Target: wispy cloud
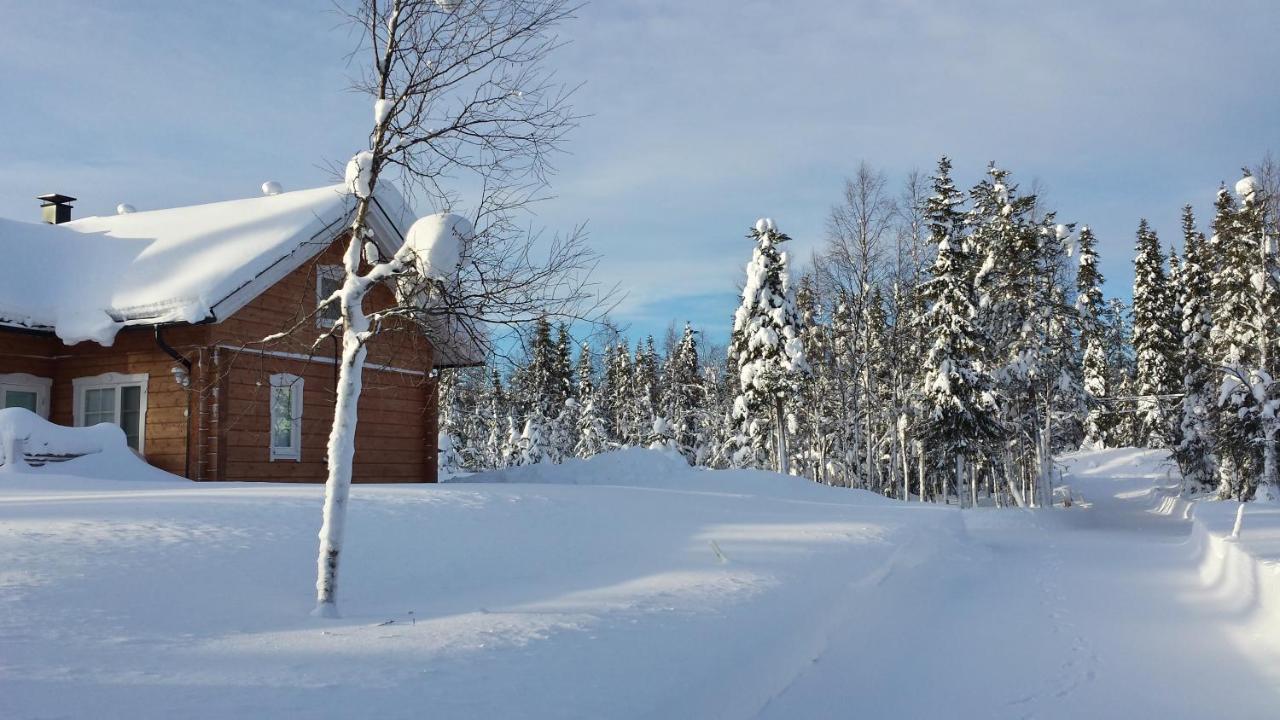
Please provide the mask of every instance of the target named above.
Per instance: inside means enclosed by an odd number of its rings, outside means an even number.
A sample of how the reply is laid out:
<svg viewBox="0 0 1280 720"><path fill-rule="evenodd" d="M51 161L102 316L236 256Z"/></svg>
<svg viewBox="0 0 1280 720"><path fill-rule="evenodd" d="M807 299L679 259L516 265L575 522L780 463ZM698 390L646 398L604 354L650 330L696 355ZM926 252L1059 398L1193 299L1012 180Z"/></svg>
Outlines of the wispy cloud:
<svg viewBox="0 0 1280 720"><path fill-rule="evenodd" d="M951 154L962 181L975 180L990 159L1012 169L1022 181L1043 178L1063 219L1090 223L1099 234L1109 294L1127 294L1133 229L1139 216L1149 216L1167 241L1176 239L1179 207L1191 201L1207 215L1214 186L1280 143L1280 98L1266 83L1280 56L1273 29L1280 25L1280 4L1259 0L1230 3L1078 0L1071 2L876 0L808 2L650 0L644 3L592 2L563 30L568 43L555 60L561 79L585 83L575 101L585 118L560 161L554 199L539 209L536 221L561 229L586 221L604 259L600 279L622 283L630 293L619 317L643 332L660 332L669 317L727 317L749 248L742 236L756 216L771 215L795 238L798 257L822 241L823 219L845 176L863 158L897 176ZM120 201L152 207L250 194L266 178L296 188L330 181L322 165L348 156L363 141L369 104L346 92L350 38L335 15L300 1L206 5L17 3L8 8L0 64L6 79L0 125L0 216L34 218L33 195L56 190L79 196L83 213L108 212ZM707 306L724 298L722 314Z"/></svg>

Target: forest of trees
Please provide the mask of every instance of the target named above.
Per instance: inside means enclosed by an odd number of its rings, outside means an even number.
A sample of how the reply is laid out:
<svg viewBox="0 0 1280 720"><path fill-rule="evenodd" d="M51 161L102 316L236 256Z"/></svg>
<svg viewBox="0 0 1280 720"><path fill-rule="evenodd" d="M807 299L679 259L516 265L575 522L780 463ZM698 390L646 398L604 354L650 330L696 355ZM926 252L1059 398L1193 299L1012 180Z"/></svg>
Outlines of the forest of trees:
<svg viewBox="0 0 1280 720"><path fill-rule="evenodd" d="M617 447L642 446L678 453L694 466L774 468L827 484L926 501L1041 506L1052 501L1056 454L1086 446L1168 448L1181 470L1185 489L1248 501L1261 485L1275 486L1276 366L1280 340L1280 275L1274 242L1280 235L1280 173L1269 156L1231 188L1221 186L1207 237L1188 206L1183 210L1181 257L1142 219L1136 229L1132 302L1104 298L1095 235L1087 226L1062 223L1035 190L1025 192L995 164L966 194L955 187L945 156L930 177L912 173L895 193L883 173L862 164L828 217L825 244L799 269L785 251L788 238L769 218L758 220L747 235L754 245L728 347L707 347L694 327L670 328L661 345L649 336L632 345L615 330L594 344L572 340L569 327L538 321L529 331L520 363L444 371L440 379L442 471L474 471L589 456Z"/></svg>

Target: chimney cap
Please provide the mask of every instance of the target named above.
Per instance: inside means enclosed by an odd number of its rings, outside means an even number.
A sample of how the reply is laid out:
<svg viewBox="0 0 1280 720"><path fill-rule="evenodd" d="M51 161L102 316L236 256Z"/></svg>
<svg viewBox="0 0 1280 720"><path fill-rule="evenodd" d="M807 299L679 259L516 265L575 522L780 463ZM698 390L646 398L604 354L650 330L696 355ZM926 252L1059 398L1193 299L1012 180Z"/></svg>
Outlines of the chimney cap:
<svg viewBox="0 0 1280 720"><path fill-rule="evenodd" d="M36 197L45 203L41 206L67 204L71 202L75 202L77 198L72 197L58 193L51 193Z"/></svg>

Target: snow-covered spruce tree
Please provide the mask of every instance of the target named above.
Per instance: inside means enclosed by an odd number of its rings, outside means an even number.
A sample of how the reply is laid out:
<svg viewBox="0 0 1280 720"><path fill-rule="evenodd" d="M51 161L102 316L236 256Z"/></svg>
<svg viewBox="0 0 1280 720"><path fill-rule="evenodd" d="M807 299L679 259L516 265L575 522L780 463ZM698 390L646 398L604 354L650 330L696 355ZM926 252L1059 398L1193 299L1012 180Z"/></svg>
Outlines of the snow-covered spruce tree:
<svg viewBox="0 0 1280 720"><path fill-rule="evenodd" d="M601 396L601 410L611 437L620 446L636 445L637 439L630 424L632 413L630 407L632 388L632 368L629 350L625 341L620 340L607 349L605 362L604 383Z"/></svg>
<svg viewBox="0 0 1280 720"><path fill-rule="evenodd" d="M1083 438L1083 422L1087 409L1078 339L1080 330L1080 316L1074 305L1068 303L1068 288L1074 285L1069 279L1073 269L1068 261L1072 246L1073 225L1057 223L1053 212L1047 212L1040 221L1037 279L1036 316L1042 324L1043 347L1038 351L1036 383L1044 410L1046 451L1042 455L1047 466L1052 460L1052 453L1077 449Z"/></svg>
<svg viewBox="0 0 1280 720"><path fill-rule="evenodd" d="M508 427L507 419L510 412L501 377L496 368L490 368L488 381L485 387L486 391L481 402L481 412L485 427L485 437L482 463L478 464L476 469L502 468L506 466L507 455L505 450L507 441Z"/></svg>
<svg viewBox="0 0 1280 720"><path fill-rule="evenodd" d="M1225 187L1220 187L1215 204L1214 232L1209 245L1217 263L1211 284L1214 305L1211 339L1213 357L1220 370L1215 414L1212 426L1219 473L1219 493L1225 499L1248 500L1253 497L1262 467L1261 447L1257 440L1260 434L1260 423L1249 379L1260 365L1258 335L1256 325L1258 306L1253 278L1259 267L1257 250L1241 232L1237 209Z"/></svg>
<svg viewBox="0 0 1280 720"><path fill-rule="evenodd" d="M527 363L518 369L513 378L513 384L518 390L518 404L525 418L531 417L536 412L538 416L537 425L543 452L540 456L557 463L572 453L575 430L575 417L569 406L573 390L571 361L569 355L567 330L562 324L558 331L558 338L553 338L552 325L541 317L534 324L527 352Z"/></svg>
<svg viewBox="0 0 1280 720"><path fill-rule="evenodd" d="M526 419L523 429L519 437L520 458L519 465L527 465L555 461L553 454L556 451L547 433L548 425L540 407L535 406Z"/></svg>
<svg viewBox="0 0 1280 720"><path fill-rule="evenodd" d="M1088 407L1084 430L1084 445L1091 447L1107 447L1109 443L1109 431L1114 422L1106 405L1109 390L1102 324L1099 315L1103 308L1104 299L1101 289L1104 279L1099 269L1095 235L1088 226L1083 226L1078 233L1078 266L1076 280L1077 287L1076 304L1081 326L1080 338L1083 382Z"/></svg>
<svg viewBox="0 0 1280 720"><path fill-rule="evenodd" d="M1218 383L1211 352L1212 304L1210 281L1211 258L1207 256L1207 240L1197 229L1191 205L1186 205L1182 215L1183 243L1183 258L1178 286L1181 315L1183 390L1184 395L1180 405L1180 438L1173 453L1181 471L1184 491L1193 493L1206 491L1214 487L1216 469L1211 429L1212 409L1217 393Z"/></svg>
<svg viewBox="0 0 1280 720"><path fill-rule="evenodd" d="M1182 311L1179 303L1182 272L1182 261L1177 254L1175 247L1171 243L1168 255L1169 272L1167 277L1165 301L1170 309L1164 316L1168 324L1165 332L1173 340L1173 350L1171 356L1171 372L1175 380L1170 391L1174 394L1180 391L1181 379L1184 375L1183 356ZM1166 413L1171 418L1170 429L1170 447L1175 446L1181 436L1179 420L1179 412L1175 401Z"/></svg>
<svg viewBox="0 0 1280 720"><path fill-rule="evenodd" d="M663 383L664 399L662 403L662 411L670 426L671 432L678 449L691 464L696 465L705 461L709 449L707 439L704 434L708 397L704 386L695 333L687 322L680 339L672 351L665 364Z"/></svg>
<svg viewBox="0 0 1280 720"><path fill-rule="evenodd" d="M556 411L554 444L557 461L573 456L577 441L577 400L571 351L571 345L567 325L562 322L558 327L555 348L555 357L553 378L558 386L557 399L561 405Z"/></svg>
<svg viewBox="0 0 1280 720"><path fill-rule="evenodd" d="M1164 266L1164 258L1157 235L1143 218L1137 232L1133 294L1133 342L1137 363L1136 382L1139 430L1138 444L1147 447L1170 447L1173 425L1164 396L1180 392L1177 376L1177 339L1170 332L1173 304L1170 299L1171 293Z"/></svg>
<svg viewBox="0 0 1280 720"><path fill-rule="evenodd" d="M627 424L629 433L635 444L647 446L654 420L659 414L658 410L661 390L660 383L660 363L652 336L648 336L645 341L636 343L627 406Z"/></svg>
<svg viewBox="0 0 1280 720"><path fill-rule="evenodd" d="M1044 452L1045 408L1042 404L1040 356L1046 346L1043 284L1040 279L1042 242L1040 225L1031 219L1038 199L1033 195L1019 195L1009 183L1008 172L993 165L988 168L988 177L970 191L972 203L968 215L970 247L984 258L974 280L979 292L978 327L990 341L984 352L984 363L994 380L1004 426L1008 431L1002 454L1003 472L999 473L1018 501L1034 504L1045 499L1048 482Z"/></svg>
<svg viewBox="0 0 1280 720"><path fill-rule="evenodd" d="M599 402L597 386L594 380L594 369L590 346L584 342L580 347L576 372L577 384L575 392L576 398L576 440L573 450L573 455L580 458L587 458L606 451L610 446L605 423L599 409Z"/></svg>
<svg viewBox="0 0 1280 720"><path fill-rule="evenodd" d="M929 201L927 213L931 235L939 244L931 278L923 290L930 305L925 318L929 348L925 367L920 435L931 450L944 458L953 470L953 482L963 505L967 460L993 442L1000 430L988 379L982 370L980 358L985 341L974 322L977 312L972 263L967 256L962 238L952 237L957 227L951 220L954 204L950 192L949 163L943 157L934 183L935 193Z"/></svg>
<svg viewBox="0 0 1280 720"><path fill-rule="evenodd" d="M673 430L666 418L660 415L654 418L646 440L646 448L669 453L679 453L679 448L674 436Z"/></svg>
<svg viewBox="0 0 1280 720"><path fill-rule="evenodd" d="M1224 377L1221 397L1235 407L1239 415L1248 417L1253 426L1252 445L1261 462L1257 477L1243 478L1237 491L1236 499L1247 500L1253 497L1259 484L1265 486L1271 496L1280 496L1277 474L1277 408L1280 404L1280 392L1274 379L1277 375L1276 361L1280 331L1276 327L1280 320L1280 269L1268 218L1267 197L1247 168L1244 177L1234 185L1240 204L1234 214L1233 243L1242 260L1251 253L1253 257L1249 280L1253 303L1253 313L1242 324L1249 326L1255 347L1250 357L1242 353L1238 364L1224 363ZM1238 340L1242 345L1249 341L1242 337Z"/></svg>
<svg viewBox="0 0 1280 720"><path fill-rule="evenodd" d="M469 0L465 3L362 0L348 18L358 30L359 46L351 57L369 57L373 62L355 84L373 104L373 125L366 145L347 164L346 182L355 200L339 289L320 304L337 303L340 318L329 333L341 338L334 416L327 453L328 474L317 558L316 616L337 617L336 592L351 479L363 370L370 340L398 321L419 323L436 331L442 327L482 344L485 323L523 322L533 310L572 315L588 296L591 256L577 235L558 241L544 264L535 261L513 215L543 190L537 179L547 177L548 160L574 119L562 86L555 84L543 61L557 44L553 29L572 14L568 0ZM386 260L371 241L369 221L375 190L387 169L397 170L409 184L434 193L449 184L454 173L468 174L484 191L474 204L476 217L487 220L478 228L457 216L434 217L420 230L410 229L405 245ZM363 300L379 284L396 284L399 304L366 314ZM437 199L448 208L454 198L442 191Z"/></svg>
<svg viewBox="0 0 1280 720"><path fill-rule="evenodd" d="M757 453L757 462L771 448L777 472L789 473L785 403L788 397L795 393L797 377L808 371L798 330L800 321L790 286L787 254L779 250L779 245L791 239L777 230L772 219L759 219L748 236L756 243L752 259L748 265L741 303L734 317L733 351L738 363L738 394L734 401L733 415L739 421Z"/></svg>
<svg viewBox="0 0 1280 720"><path fill-rule="evenodd" d="M1238 219L1241 234L1247 244L1253 246L1258 256L1258 262L1252 279L1257 297L1256 317L1259 351L1258 368L1250 382L1255 403L1258 408L1260 427L1259 441L1262 446L1263 465L1259 482L1272 498L1280 498L1280 461L1277 457L1277 435L1280 430L1280 385L1277 381L1280 376L1280 250L1276 247L1280 238L1275 235L1276 212L1274 187L1269 191L1246 168L1244 176L1235 186L1241 204Z"/></svg>
<svg viewBox="0 0 1280 720"><path fill-rule="evenodd" d="M1134 394L1135 361L1131 339L1132 334L1129 308L1120 298L1109 298L1098 315L1101 326L1108 387L1113 389L1112 396L1118 398L1131 398ZM1136 424L1137 415L1132 402L1127 400L1122 403L1111 403L1111 425L1109 431L1109 446L1114 447L1136 446L1137 429Z"/></svg>

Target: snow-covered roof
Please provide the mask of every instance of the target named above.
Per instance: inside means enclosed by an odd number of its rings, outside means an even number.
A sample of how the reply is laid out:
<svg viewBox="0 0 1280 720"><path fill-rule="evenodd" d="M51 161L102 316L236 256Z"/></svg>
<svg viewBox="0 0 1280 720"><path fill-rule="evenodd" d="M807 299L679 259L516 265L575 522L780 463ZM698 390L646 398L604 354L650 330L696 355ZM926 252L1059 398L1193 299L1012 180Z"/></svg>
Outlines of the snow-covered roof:
<svg viewBox="0 0 1280 720"><path fill-rule="evenodd" d="M329 245L348 222L356 201L342 184L318 188L193 206L80 219L58 225L0 220L0 324L54 331L66 344L90 340L109 346L122 326L223 320ZM379 187L370 223L376 238L389 256L395 252L415 217L395 189Z"/></svg>

